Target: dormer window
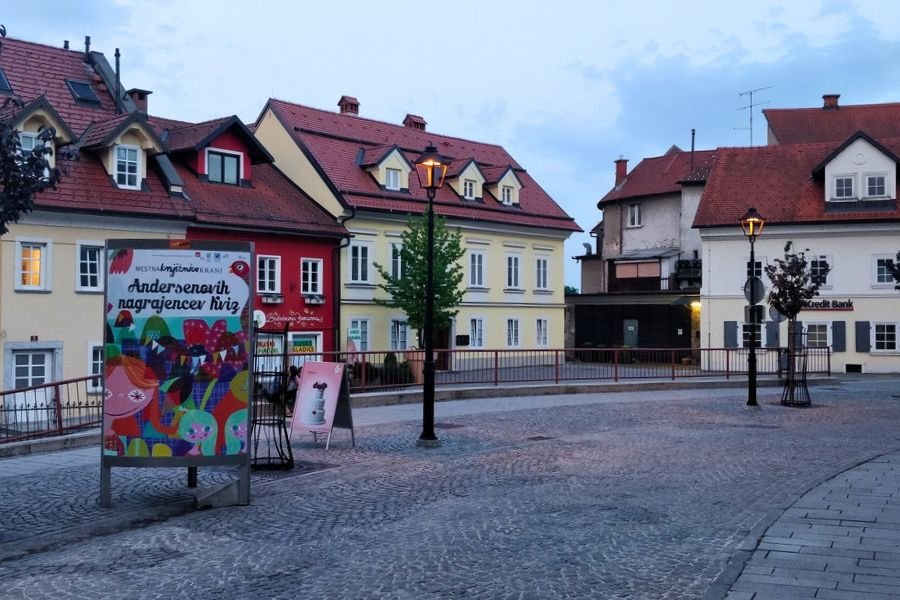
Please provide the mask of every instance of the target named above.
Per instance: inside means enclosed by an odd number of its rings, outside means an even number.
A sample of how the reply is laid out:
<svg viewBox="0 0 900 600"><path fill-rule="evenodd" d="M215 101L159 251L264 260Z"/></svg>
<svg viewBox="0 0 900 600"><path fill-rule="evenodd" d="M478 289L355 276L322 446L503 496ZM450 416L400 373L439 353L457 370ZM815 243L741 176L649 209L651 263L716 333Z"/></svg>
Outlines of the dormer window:
<svg viewBox="0 0 900 600"><path fill-rule="evenodd" d="M238 185L240 180L240 155L207 150L207 171L208 181L218 183L222 183L232 185Z"/></svg>
<svg viewBox="0 0 900 600"><path fill-rule="evenodd" d="M854 186L855 177L848 175L842 175L834 177L834 200L850 200L855 197Z"/></svg>
<svg viewBox="0 0 900 600"><path fill-rule="evenodd" d="M115 167L115 179L118 186L122 188L135 189L140 189L140 163L141 149L135 146L122 145L118 145L115 149L116 162Z"/></svg>
<svg viewBox="0 0 900 600"><path fill-rule="evenodd" d="M472 179L465 179L463 185L464 195L463 193L465 199L471 200L475 199L475 191L476 181Z"/></svg>
<svg viewBox="0 0 900 600"><path fill-rule="evenodd" d="M501 191L502 204L507 205L513 205L513 196L514 190L513 186L503 185Z"/></svg>
<svg viewBox="0 0 900 600"><path fill-rule="evenodd" d="M866 197L872 198L883 197L887 196L886 189L886 177L882 174L875 175L866 175Z"/></svg>
<svg viewBox="0 0 900 600"><path fill-rule="evenodd" d="M37 143L37 134L29 132L20 132L19 137L21 152L21 156L29 156L33 151Z"/></svg>
<svg viewBox="0 0 900 600"><path fill-rule="evenodd" d="M385 171L385 189L390 190L400 190L401 188L400 180L401 172L399 169L387 168Z"/></svg>

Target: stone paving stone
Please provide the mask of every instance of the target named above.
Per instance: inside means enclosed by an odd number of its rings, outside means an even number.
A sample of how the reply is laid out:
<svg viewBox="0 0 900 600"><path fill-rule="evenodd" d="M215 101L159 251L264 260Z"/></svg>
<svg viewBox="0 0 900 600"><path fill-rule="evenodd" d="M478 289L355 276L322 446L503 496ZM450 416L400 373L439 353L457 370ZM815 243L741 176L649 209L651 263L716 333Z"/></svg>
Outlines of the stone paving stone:
<svg viewBox="0 0 900 600"><path fill-rule="evenodd" d="M741 591L755 594L754 599L767 595L772 598L785 598L787 593L795 597L806 598L812 598L816 596L818 588L814 586L787 586L781 583L768 583L749 581L739 578L730 591Z"/></svg>
<svg viewBox="0 0 900 600"><path fill-rule="evenodd" d="M899 595L891 594L886 594L865 592L857 590L853 591L839 590L819 590L815 597L827 600L896 600Z"/></svg>

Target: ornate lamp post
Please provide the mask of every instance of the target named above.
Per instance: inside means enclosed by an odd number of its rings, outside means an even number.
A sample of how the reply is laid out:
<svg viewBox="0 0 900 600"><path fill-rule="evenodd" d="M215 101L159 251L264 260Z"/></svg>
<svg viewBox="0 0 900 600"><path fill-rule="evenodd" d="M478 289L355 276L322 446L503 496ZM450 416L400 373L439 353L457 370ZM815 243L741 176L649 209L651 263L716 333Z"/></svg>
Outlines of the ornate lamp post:
<svg viewBox="0 0 900 600"><path fill-rule="evenodd" d="M748 397L747 406L757 407L757 377L756 346L757 342L756 327L759 321L755 305L763 298L757 297L757 291L759 287L756 282L754 243L756 238L761 234L765 221L756 209L752 206L740 220L741 226L744 234L750 241L750 269L746 289L750 289L748 299L750 303L750 309L746 313L753 316L750 328L750 334L748 360Z"/></svg>
<svg viewBox="0 0 900 600"><path fill-rule="evenodd" d="M434 432L435 369L433 342L434 314L434 218L433 201L437 190L443 186L448 167L448 161L439 155L435 146L429 143L422 155L414 162L420 186L427 192L428 202L426 280L424 330L425 352L423 374L423 430L415 445L422 447L436 447L441 445Z"/></svg>

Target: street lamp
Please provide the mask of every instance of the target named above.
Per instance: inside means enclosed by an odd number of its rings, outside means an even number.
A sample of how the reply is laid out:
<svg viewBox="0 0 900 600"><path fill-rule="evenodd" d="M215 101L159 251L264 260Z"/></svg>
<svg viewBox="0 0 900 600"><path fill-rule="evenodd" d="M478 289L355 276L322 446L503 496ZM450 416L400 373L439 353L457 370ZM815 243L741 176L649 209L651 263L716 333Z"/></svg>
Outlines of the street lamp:
<svg viewBox="0 0 900 600"><path fill-rule="evenodd" d="M415 445L422 447L437 447L441 444L434 433L435 373L433 329L434 325L434 218L433 201L437 190L443 186L448 167L448 161L439 155L434 144L429 144L422 155L416 159L415 166L420 186L427 192L428 202L426 279L424 331L425 354L423 372L423 430Z"/></svg>
<svg viewBox="0 0 900 600"><path fill-rule="evenodd" d="M754 247L755 240L761 233L766 220L752 206L740 220L741 226L744 234L750 241L750 270L745 288L750 304L747 314L753 316L750 325L750 340L748 358L748 397L747 406L757 407L757 377L756 346L757 340L756 327L759 320L754 306L762 299L762 294L758 293L759 286L756 282L755 258Z"/></svg>

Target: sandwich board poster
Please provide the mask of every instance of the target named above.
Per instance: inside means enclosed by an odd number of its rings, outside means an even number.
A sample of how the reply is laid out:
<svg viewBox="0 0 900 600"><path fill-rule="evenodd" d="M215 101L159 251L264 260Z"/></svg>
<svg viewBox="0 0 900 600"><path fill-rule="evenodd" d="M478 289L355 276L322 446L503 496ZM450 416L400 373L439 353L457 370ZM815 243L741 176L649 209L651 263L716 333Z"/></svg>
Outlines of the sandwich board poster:
<svg viewBox="0 0 900 600"><path fill-rule="evenodd" d="M227 464L248 466L250 353L251 295L253 252L252 243L175 240L107 240L107 274L105 314L103 430L102 441L103 466L198 466Z"/></svg>
<svg viewBox="0 0 900 600"><path fill-rule="evenodd" d="M291 428L315 432L330 433L334 424L335 413L342 386L345 382L344 370L346 366L342 363L335 363L306 361L303 366L301 371Z"/></svg>

